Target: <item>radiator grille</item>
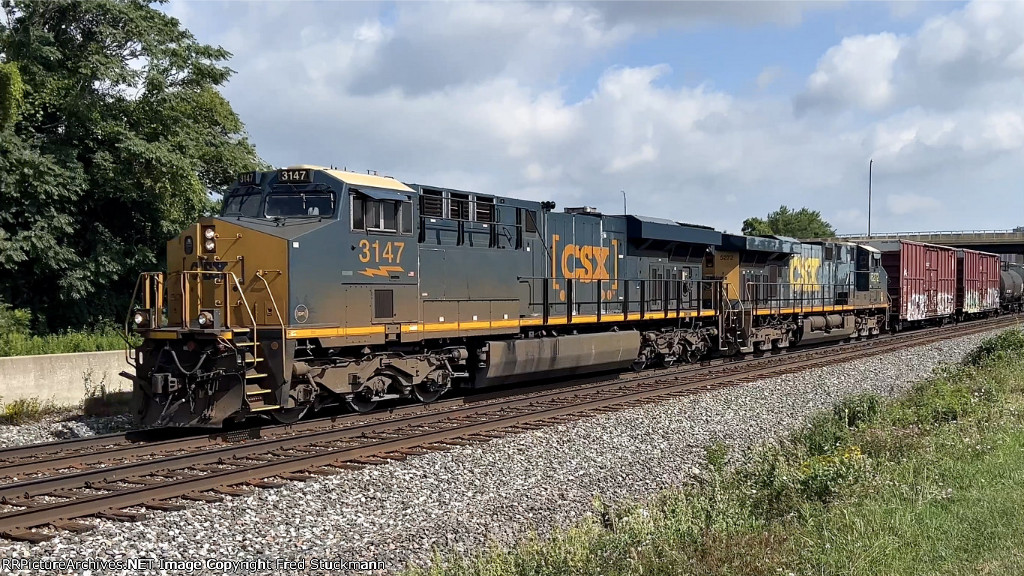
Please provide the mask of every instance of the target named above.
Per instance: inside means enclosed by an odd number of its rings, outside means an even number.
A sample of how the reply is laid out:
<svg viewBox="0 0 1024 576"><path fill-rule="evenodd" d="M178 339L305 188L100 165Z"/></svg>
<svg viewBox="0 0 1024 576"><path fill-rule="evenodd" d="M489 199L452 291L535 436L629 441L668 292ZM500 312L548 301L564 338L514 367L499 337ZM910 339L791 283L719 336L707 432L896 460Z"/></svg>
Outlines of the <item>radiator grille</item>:
<svg viewBox="0 0 1024 576"><path fill-rule="evenodd" d="M393 290L387 289L374 290L374 319L389 319L394 317L394 311Z"/></svg>

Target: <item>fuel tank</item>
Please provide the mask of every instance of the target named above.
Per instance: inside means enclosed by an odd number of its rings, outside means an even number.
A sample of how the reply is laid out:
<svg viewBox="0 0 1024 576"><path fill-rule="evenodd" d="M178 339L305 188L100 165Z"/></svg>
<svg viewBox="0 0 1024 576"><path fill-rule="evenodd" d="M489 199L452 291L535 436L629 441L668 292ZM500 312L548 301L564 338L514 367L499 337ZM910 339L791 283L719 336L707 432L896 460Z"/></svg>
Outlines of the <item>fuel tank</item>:
<svg viewBox="0 0 1024 576"><path fill-rule="evenodd" d="M482 367L477 371L474 388L514 383L541 378L623 369L631 365L639 354L641 335L637 330L591 334L573 335L505 341L488 341L480 354Z"/></svg>

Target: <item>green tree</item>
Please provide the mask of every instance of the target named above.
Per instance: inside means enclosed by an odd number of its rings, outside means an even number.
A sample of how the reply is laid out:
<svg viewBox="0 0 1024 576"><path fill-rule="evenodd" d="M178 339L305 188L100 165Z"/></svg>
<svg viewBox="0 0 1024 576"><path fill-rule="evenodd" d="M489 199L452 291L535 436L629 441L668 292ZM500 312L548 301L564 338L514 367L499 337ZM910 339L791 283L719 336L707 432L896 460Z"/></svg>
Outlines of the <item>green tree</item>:
<svg viewBox="0 0 1024 576"><path fill-rule="evenodd" d="M802 208L794 212L783 204L779 209L771 213L764 219L754 217L743 220L742 233L746 235L761 236L775 235L792 237L800 239L830 237L835 235L835 229L822 218L820 212Z"/></svg>
<svg viewBox="0 0 1024 576"><path fill-rule="evenodd" d="M11 125L18 115L23 101L23 86L17 66L13 63L0 63L0 131Z"/></svg>
<svg viewBox="0 0 1024 576"><path fill-rule="evenodd" d="M89 324L99 318L121 318L138 272L161 265L166 241L212 207L210 195L224 191L238 172L254 169L261 164L238 116L217 89L233 72L223 64L230 54L221 48L201 44L173 18L138 0L47 1L1 0L0 27L0 122L0 157L0 300L32 311L40 328L52 329ZM5 88L14 82L3 78L17 79L18 90ZM5 98L18 92L17 103Z"/></svg>

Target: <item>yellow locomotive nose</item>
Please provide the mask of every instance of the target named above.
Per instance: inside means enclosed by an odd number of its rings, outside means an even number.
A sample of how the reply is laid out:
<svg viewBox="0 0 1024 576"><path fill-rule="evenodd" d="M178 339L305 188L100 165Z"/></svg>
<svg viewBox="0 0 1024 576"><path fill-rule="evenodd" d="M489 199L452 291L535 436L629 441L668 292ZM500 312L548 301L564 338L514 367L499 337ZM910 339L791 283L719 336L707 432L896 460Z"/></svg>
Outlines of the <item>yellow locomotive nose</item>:
<svg viewBox="0 0 1024 576"><path fill-rule="evenodd" d="M258 229L267 225L219 218L203 218L167 243L168 273L143 273L133 300L135 309L126 323L143 336L143 344L136 350L134 377L137 422L148 425L200 425L219 426L224 420L238 414L281 409L285 400L289 361L285 339L285 317L280 307L288 304L288 241Z"/></svg>
<svg viewBox="0 0 1024 576"><path fill-rule="evenodd" d="M210 328L213 320L219 320L218 327L280 326L286 314L277 307L287 305L288 291L286 270L288 265L287 240L245 225L241 222L220 218L204 218L168 242L167 315L169 326L183 328L193 327ZM212 309L220 312L220 318L207 318L199 312Z"/></svg>

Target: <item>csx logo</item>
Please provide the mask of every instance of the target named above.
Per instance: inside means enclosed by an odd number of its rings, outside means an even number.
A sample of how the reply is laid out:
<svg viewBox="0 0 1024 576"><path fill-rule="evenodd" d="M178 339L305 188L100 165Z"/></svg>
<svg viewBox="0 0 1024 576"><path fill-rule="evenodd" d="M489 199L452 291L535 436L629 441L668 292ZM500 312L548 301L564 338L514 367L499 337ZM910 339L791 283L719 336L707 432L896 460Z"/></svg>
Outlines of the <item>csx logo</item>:
<svg viewBox="0 0 1024 576"><path fill-rule="evenodd" d="M212 262L206 261L202 263L202 270L209 271L223 272L226 269L228 262L224 261ZM202 279L207 281L210 280L216 280L219 276L215 274L204 274ZM199 262L193 262L190 267L191 271L200 269Z"/></svg>
<svg viewBox="0 0 1024 576"><path fill-rule="evenodd" d="M795 287L798 287L804 291L814 291L820 288L818 277L821 265L821 258L813 257L794 256L791 261L790 266L790 284Z"/></svg>
<svg viewBox="0 0 1024 576"><path fill-rule="evenodd" d="M561 256L561 270L564 278L575 278L587 283L594 281L606 280L610 278L607 268L607 262L610 251L609 247L582 245L569 245L563 248Z"/></svg>
<svg viewBox="0 0 1024 576"><path fill-rule="evenodd" d="M608 262L609 256L612 252L612 247L585 245L576 245L570 244L562 248L560 254L560 265L561 277L568 279L577 279L584 283L606 280L611 278L608 269ZM559 266L558 255L559 235L552 235L551 266L552 277L556 278L553 288L560 289L557 281ZM611 246L617 246L617 242L613 238Z"/></svg>
<svg viewBox="0 0 1024 576"><path fill-rule="evenodd" d="M211 262L207 261L203 262L202 269L208 271L214 271L223 272L227 266L228 262L224 261L218 262ZM191 270L199 270L199 262L193 262L190 267Z"/></svg>

